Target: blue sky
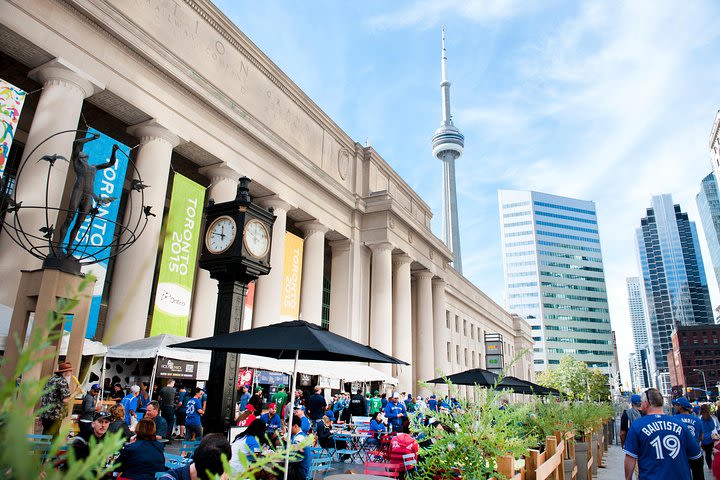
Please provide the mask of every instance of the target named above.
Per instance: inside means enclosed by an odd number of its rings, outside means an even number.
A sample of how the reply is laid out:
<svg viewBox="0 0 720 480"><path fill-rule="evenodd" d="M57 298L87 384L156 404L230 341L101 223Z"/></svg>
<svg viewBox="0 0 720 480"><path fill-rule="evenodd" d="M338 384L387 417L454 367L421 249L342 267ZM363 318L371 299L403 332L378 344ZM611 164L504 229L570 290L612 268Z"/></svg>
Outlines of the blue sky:
<svg viewBox="0 0 720 480"><path fill-rule="evenodd" d="M654 194L670 193L701 229L695 198L702 178L711 170L708 144L711 125L720 106L720 3L713 0L682 2L661 0L605 1L516 0L380 1L263 1L225 0L216 2L222 11L342 128L361 144L367 140L434 210L433 231L441 237L441 166L431 155L430 138L441 122L440 84L440 28L446 25L448 64L454 121L466 137L465 154L456 164L464 274L498 303L502 304L503 282L497 199L498 188L528 189L595 201L597 207L613 328L617 331L623 371L628 372L625 359L632 346L624 277L637 275L632 234ZM709 277L714 307L720 302L717 281ZM712 271L701 232L707 272Z"/></svg>

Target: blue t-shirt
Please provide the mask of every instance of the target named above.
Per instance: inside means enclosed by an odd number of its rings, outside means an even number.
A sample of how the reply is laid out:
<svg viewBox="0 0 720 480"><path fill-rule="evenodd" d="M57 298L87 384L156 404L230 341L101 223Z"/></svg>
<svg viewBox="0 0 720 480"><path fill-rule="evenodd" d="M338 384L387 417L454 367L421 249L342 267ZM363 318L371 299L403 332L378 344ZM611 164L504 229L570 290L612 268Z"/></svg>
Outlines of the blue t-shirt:
<svg viewBox="0 0 720 480"><path fill-rule="evenodd" d="M700 418L698 418L699 422L702 426L703 437L702 441L702 445L711 445L713 442L712 438L712 434L715 430L715 422L712 416L707 420Z"/></svg>
<svg viewBox="0 0 720 480"><path fill-rule="evenodd" d="M198 409L202 409L202 404L201 400L193 397L187 401L186 412L186 425L194 426L195 425L200 425L202 424L200 415L197 411Z"/></svg>
<svg viewBox="0 0 720 480"><path fill-rule="evenodd" d="M378 438L378 434L385 431L386 429L385 425L381 422L379 422L375 419L372 419L369 426L369 430L371 431L371 436L374 438Z"/></svg>
<svg viewBox="0 0 720 480"><path fill-rule="evenodd" d="M130 425L130 410L138 412L138 397L131 394L126 395L120 402L124 408L125 412L125 420L126 424ZM138 420L140 419L138 416Z"/></svg>
<svg viewBox="0 0 720 480"><path fill-rule="evenodd" d="M431 398L431 399L428 400L428 408L432 411L438 411L438 403L436 399Z"/></svg>
<svg viewBox="0 0 720 480"><path fill-rule="evenodd" d="M276 414L270 417L269 413L265 413L260 416L260 418L267 426L267 432L271 434L282 428L282 421L280 415Z"/></svg>
<svg viewBox="0 0 720 480"><path fill-rule="evenodd" d="M311 458L310 446L308 446L303 449L301 456L302 459L295 462L299 467L300 471L303 475L303 479L307 477L310 470ZM298 433L298 434L291 437L291 444L298 444L305 440L306 436L302 433Z"/></svg>
<svg viewBox="0 0 720 480"><path fill-rule="evenodd" d="M389 402L386 406L384 412L385 415L392 424L400 426L403 422L403 418L408 415L404 403L400 402L396 404L393 402ZM398 416L401 413L403 417Z"/></svg>
<svg viewBox="0 0 720 480"><path fill-rule="evenodd" d="M310 432L311 426L310 420L306 417L304 416L302 417L301 418L301 429L303 433L307 435Z"/></svg>
<svg viewBox="0 0 720 480"><path fill-rule="evenodd" d="M700 440L703 429L699 418L693 415L689 414L678 414L674 417L685 423L688 428L693 436L697 441L700 445L701 440Z"/></svg>
<svg viewBox="0 0 720 480"><path fill-rule="evenodd" d="M672 416L657 414L650 414L633 421L627 434L624 449L626 454L638 460L639 478L686 480L691 480L691 473L688 464L688 459L696 459L702 457L702 451L689 429L680 419Z"/></svg>

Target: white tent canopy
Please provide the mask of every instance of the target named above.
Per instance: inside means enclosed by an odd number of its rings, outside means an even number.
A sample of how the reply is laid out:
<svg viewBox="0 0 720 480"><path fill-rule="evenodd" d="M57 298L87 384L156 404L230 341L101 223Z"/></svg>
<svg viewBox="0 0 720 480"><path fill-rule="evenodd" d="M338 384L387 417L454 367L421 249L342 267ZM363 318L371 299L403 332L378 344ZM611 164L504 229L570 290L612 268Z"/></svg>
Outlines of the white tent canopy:
<svg viewBox="0 0 720 480"><path fill-rule="evenodd" d="M198 362L198 373L209 370L211 352L206 350L200 350L180 348L170 348L169 345L191 340L190 338L164 334L108 347L107 354L108 358L131 358L135 359L163 357L181 360ZM349 382L358 381L362 382L377 381L392 384L397 384L398 380L366 364L346 362L336 362L312 360L299 360L297 372L306 374L322 376L339 379ZM281 372L291 374L293 370L293 360L279 360L271 358L252 355L242 354L239 359L237 366Z"/></svg>
<svg viewBox="0 0 720 480"><path fill-rule="evenodd" d="M206 350L198 350L179 348L169 348L168 345L179 343L191 340L191 338L166 334L159 335L112 346L109 347L107 354L109 358L130 358L135 359L154 358L158 356L180 360L190 361L205 362L209 363L210 359L210 352Z"/></svg>
<svg viewBox="0 0 720 480"><path fill-rule="evenodd" d="M108 350L107 346L102 343L85 338L83 341L82 356L103 356ZM8 341L9 327L9 323L0 322L0 351L4 352ZM69 345L70 332L66 331L63 331L59 355L67 355L68 343ZM25 340L27 342L29 338L31 327L29 327Z"/></svg>

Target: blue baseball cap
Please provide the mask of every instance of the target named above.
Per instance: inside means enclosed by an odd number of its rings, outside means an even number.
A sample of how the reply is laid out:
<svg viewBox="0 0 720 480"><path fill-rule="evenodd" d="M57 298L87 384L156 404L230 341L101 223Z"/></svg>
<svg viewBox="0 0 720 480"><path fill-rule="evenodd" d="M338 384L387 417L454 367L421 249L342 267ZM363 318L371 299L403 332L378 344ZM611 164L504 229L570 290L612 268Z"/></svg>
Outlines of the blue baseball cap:
<svg viewBox="0 0 720 480"><path fill-rule="evenodd" d="M630 400L631 404L637 405L641 404L641 396L637 394L635 394L631 396Z"/></svg>
<svg viewBox="0 0 720 480"><path fill-rule="evenodd" d="M677 399L677 405L684 409L688 409L688 410L692 409L692 405L685 397L681 397Z"/></svg>

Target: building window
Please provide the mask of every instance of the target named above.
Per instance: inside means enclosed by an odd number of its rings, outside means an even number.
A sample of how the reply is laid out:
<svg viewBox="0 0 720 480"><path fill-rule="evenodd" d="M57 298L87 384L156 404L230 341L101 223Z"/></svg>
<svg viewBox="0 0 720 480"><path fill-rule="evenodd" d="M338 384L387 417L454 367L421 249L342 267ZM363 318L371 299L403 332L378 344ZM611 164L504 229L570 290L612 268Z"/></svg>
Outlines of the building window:
<svg viewBox="0 0 720 480"><path fill-rule="evenodd" d="M467 336L467 321L465 318L463 321L463 334L466 338Z"/></svg>
<svg viewBox="0 0 720 480"><path fill-rule="evenodd" d="M447 356L447 361L450 362L451 362L451 346L450 342L447 342L447 346L446 350Z"/></svg>
<svg viewBox="0 0 720 480"><path fill-rule="evenodd" d="M464 364L467 368L468 364L468 351L466 347L464 350Z"/></svg>
<svg viewBox="0 0 720 480"><path fill-rule="evenodd" d="M461 362L460 355L460 351L459 346L456 346L456 360L459 365Z"/></svg>
<svg viewBox="0 0 720 480"><path fill-rule="evenodd" d="M459 316L457 315L455 315L455 331L459 333Z"/></svg>
<svg viewBox="0 0 720 480"><path fill-rule="evenodd" d="M322 301L321 324L321 328L328 330L329 328L330 298L330 281L327 277L323 277L323 288Z"/></svg>
<svg viewBox="0 0 720 480"><path fill-rule="evenodd" d="M446 311L446 328L450 329L450 312L448 311Z"/></svg>

